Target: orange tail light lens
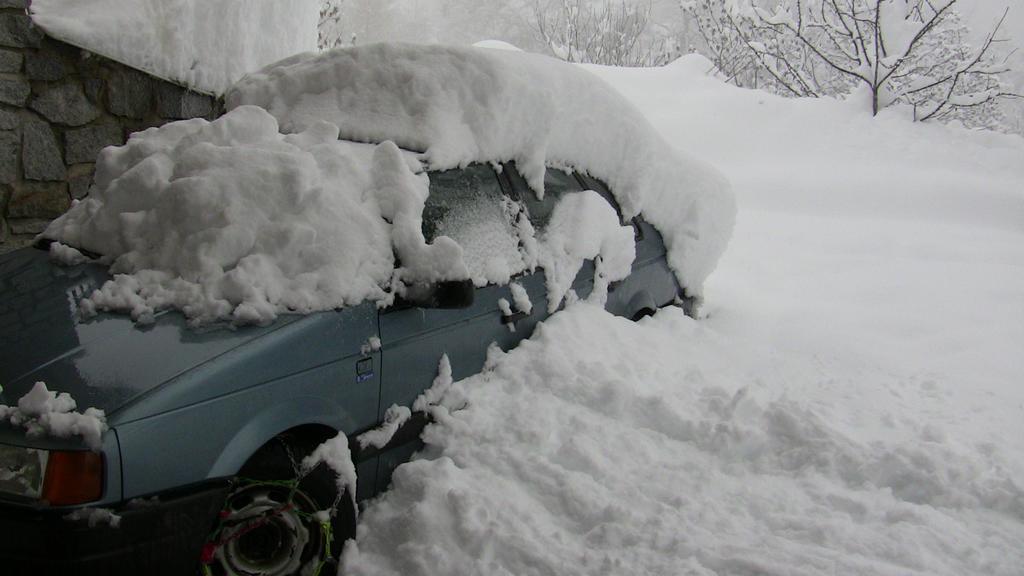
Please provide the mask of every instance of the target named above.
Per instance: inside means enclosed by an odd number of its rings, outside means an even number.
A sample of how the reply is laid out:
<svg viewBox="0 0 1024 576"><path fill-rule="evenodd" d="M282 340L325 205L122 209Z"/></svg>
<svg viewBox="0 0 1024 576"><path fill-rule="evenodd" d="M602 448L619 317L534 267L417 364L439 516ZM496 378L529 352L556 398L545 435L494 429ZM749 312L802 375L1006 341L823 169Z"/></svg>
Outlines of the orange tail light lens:
<svg viewBox="0 0 1024 576"><path fill-rule="evenodd" d="M62 506L87 503L98 500L102 497L104 466L102 454L90 451L52 451L49 455L40 499L47 501L52 506Z"/></svg>

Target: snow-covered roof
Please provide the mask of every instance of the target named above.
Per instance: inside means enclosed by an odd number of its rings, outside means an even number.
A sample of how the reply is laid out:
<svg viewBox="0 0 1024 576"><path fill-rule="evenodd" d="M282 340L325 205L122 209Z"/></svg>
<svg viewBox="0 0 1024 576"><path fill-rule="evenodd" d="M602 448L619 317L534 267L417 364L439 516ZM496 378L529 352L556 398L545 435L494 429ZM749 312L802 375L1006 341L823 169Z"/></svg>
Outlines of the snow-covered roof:
<svg viewBox="0 0 1024 576"><path fill-rule="evenodd" d="M52 37L159 77L185 85L195 90L220 95L245 73L295 53L316 49L319 4L315 2L268 2L264 0L33 0L30 10L33 21Z"/></svg>
<svg viewBox="0 0 1024 576"><path fill-rule="evenodd" d="M621 226L612 208L592 191L562 197L542 236L528 224L517 224L518 240L481 259L473 247L493 244L493 229L444 234L428 242L422 231L423 209L430 192L426 173L475 163L512 161L540 195L547 166L573 167L607 181L627 215L641 213L663 233L671 266L690 295L698 295L731 236L735 207L729 184L710 167L673 151L635 108L607 84L582 68L544 57L499 50L398 45L375 45L292 57L244 78L227 94L228 114L212 122L200 119L177 122L132 135L126 146L102 150L90 196L48 227L43 237L103 255L119 275L81 305L86 313L95 308L128 311L144 320L159 308L179 308L197 323L230 317L235 322L266 322L283 312L308 312L353 305L368 299L386 305L404 285L442 280L472 279L477 285L506 282L520 271L542 267L548 272L549 307L558 307L585 258L599 260L594 294L627 275L635 255L631 228ZM50 250L59 261L76 262L82 256L55 243Z"/></svg>

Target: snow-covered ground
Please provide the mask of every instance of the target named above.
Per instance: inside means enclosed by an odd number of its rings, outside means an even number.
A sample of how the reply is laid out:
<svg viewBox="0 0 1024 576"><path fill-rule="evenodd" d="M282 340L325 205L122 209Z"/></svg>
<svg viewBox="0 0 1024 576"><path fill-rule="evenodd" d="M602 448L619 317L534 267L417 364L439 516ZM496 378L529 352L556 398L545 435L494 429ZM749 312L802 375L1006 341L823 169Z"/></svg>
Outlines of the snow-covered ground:
<svg viewBox="0 0 1024 576"><path fill-rule="evenodd" d="M854 103L788 100L733 88L704 76L705 62L691 57L661 70L592 69L636 102L673 146L713 163L732 180L741 207L732 244L707 285L706 319L694 321L671 309L634 325L582 302L554 316L518 349L492 357L485 372L453 385L425 436L429 446L422 457L397 469L392 489L363 510L357 542L345 549L345 574L709 574L1024 575L1024 164L1024 138L909 123L895 112L872 120Z"/></svg>

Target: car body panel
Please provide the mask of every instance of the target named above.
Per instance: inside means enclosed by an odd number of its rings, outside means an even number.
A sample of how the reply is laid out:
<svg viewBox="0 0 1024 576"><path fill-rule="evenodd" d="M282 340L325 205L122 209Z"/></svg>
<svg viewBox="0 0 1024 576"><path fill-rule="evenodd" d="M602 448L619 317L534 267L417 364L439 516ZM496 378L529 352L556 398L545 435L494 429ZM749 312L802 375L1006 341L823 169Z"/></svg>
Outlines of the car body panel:
<svg viewBox="0 0 1024 576"><path fill-rule="evenodd" d="M50 264L47 251L27 248L0 256L0 381L3 387L0 404L13 404L38 381L45 381L50 388L71 394L81 409L92 407L102 409L110 416L139 396L190 369L295 320L295 316L283 316L271 326L229 330L223 328L194 330L187 327L183 317L176 313L161 313L152 326L137 328L128 316L102 313L95 318L83 321L79 318L78 301L111 278L99 265L81 265L67 268Z"/></svg>
<svg viewBox="0 0 1024 576"><path fill-rule="evenodd" d="M233 475L258 448L281 432L303 425L318 424L351 435L377 425L381 353L368 347L369 338L377 335L377 314L375 306L369 303L357 307L311 315L269 334L244 348L227 353L155 390L143 402L174 408L147 417L132 419L134 405L126 408L118 428L125 457L125 498L157 492L184 483ZM155 451L149 446L148 438L172 438L176 441ZM372 369L359 374L360 366L372 365Z"/></svg>

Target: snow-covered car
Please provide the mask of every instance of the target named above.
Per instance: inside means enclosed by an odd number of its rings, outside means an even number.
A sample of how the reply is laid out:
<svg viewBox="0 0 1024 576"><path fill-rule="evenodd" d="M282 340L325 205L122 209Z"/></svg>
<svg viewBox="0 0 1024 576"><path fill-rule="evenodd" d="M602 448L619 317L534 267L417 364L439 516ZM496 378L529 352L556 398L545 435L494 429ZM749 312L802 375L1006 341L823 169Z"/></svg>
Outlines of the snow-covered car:
<svg viewBox="0 0 1024 576"><path fill-rule="evenodd" d="M52 224L33 247L0 257L0 515L0 563L5 573L168 574L312 574L332 560L355 529L356 503L386 488L395 467L411 457L434 404L450 381L481 371L492 345L507 351L565 303L587 298L624 317L639 318L669 304L692 305L727 240L734 210L727 186L713 171L670 152L636 111L586 71L540 58L469 49L374 46L292 58L244 79L228 97L228 114L213 122L190 120L135 134L124 147L103 150L90 196Z"/></svg>

